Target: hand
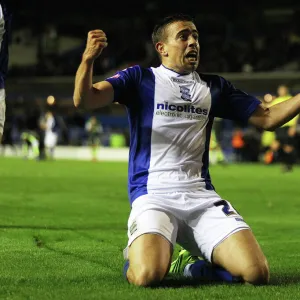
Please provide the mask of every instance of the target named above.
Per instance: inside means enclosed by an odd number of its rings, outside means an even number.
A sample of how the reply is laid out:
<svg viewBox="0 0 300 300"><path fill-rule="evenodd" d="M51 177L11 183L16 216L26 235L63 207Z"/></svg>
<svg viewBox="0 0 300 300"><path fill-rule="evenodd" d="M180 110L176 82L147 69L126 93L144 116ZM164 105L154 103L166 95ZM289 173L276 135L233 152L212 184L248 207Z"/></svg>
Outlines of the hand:
<svg viewBox="0 0 300 300"><path fill-rule="evenodd" d="M288 130L288 136L290 137L294 137L296 134L297 133L296 128L295 126L290 126Z"/></svg>
<svg viewBox="0 0 300 300"><path fill-rule="evenodd" d="M96 29L88 32L88 36L87 41L86 48L82 57L86 60L94 61L101 53L103 49L107 47L108 43L107 42L106 34L101 30Z"/></svg>

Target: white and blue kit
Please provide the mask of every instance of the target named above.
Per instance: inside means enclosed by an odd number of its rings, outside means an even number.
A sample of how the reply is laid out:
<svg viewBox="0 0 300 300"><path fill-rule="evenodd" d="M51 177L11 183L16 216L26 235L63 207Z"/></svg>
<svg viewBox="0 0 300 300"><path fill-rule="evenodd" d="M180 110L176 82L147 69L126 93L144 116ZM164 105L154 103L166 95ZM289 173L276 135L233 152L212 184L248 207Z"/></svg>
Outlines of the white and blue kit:
<svg viewBox="0 0 300 300"><path fill-rule="evenodd" d="M0 134L3 134L3 131L5 119L5 82L8 70L8 64L9 56L8 47L10 35L11 15L8 10L5 4L5 0L1 0L0 3Z"/></svg>
<svg viewBox="0 0 300 300"><path fill-rule="evenodd" d="M58 131L57 133L58 127L57 121L56 119L52 114L46 113L46 118L45 122L46 126L45 133L45 140L44 138L45 147L51 149L55 148L57 144L58 140Z"/></svg>
<svg viewBox="0 0 300 300"><path fill-rule="evenodd" d="M185 75L181 75L161 65L156 68L143 68L139 66L134 66L118 72L106 80L111 83L114 89L114 101L126 106L128 113L130 132L130 143L128 177L128 189L131 206L131 211L128 223L128 246L139 236L145 233L152 233L161 234L174 245L176 242L196 255L201 255L210 261L213 248L232 233L249 227L227 201L222 200L220 196L216 193L209 174L209 148L210 136L214 117L218 117L246 122L261 102L257 99L237 89L229 82L220 76L199 74L195 72Z"/></svg>

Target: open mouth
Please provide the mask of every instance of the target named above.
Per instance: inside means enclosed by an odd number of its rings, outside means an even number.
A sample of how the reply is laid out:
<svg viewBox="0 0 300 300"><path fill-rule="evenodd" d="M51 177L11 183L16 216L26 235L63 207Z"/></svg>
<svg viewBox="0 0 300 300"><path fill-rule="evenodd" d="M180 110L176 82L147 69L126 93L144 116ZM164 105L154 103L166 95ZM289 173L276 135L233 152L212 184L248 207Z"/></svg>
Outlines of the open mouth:
<svg viewBox="0 0 300 300"><path fill-rule="evenodd" d="M190 60L194 60L194 61L198 60L198 55L196 51L192 51L190 52L186 55L186 59L187 58Z"/></svg>

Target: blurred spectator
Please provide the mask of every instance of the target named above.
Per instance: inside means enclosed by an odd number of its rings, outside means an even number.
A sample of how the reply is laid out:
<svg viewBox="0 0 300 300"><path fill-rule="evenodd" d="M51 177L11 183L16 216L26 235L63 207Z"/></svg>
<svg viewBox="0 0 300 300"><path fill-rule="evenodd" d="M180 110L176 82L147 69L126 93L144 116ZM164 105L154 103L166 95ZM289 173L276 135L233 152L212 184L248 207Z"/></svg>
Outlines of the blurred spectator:
<svg viewBox="0 0 300 300"><path fill-rule="evenodd" d="M29 131L23 131L21 135L21 139L22 155L24 159L31 159L29 158L39 159L39 142L38 137L37 137L35 132Z"/></svg>
<svg viewBox="0 0 300 300"><path fill-rule="evenodd" d="M38 132L39 150L39 160L45 160L46 158L45 139L45 135L47 127L47 124L46 113L41 113L38 122Z"/></svg>
<svg viewBox="0 0 300 300"><path fill-rule="evenodd" d="M261 138L262 132L253 126L249 126L243 131L244 148L243 152L244 160L248 162L258 162L259 160L261 149Z"/></svg>
<svg viewBox="0 0 300 300"><path fill-rule="evenodd" d="M99 120L95 116L91 116L87 121L85 127L87 134L88 140L88 144L91 149L92 160L97 162L99 148L101 143L101 137L103 133L103 129L102 125Z"/></svg>
<svg viewBox="0 0 300 300"><path fill-rule="evenodd" d="M44 140L45 148L45 152L46 158L53 159L54 159L54 153L58 140L59 129L59 125L56 117L51 109L48 109L46 113L45 114L45 136Z"/></svg>
<svg viewBox="0 0 300 300"><path fill-rule="evenodd" d="M243 132L241 128L235 128L233 132L232 139L232 145L234 152L234 159L236 162L240 162L244 161L244 148L245 144L244 140L244 136Z"/></svg>
<svg viewBox="0 0 300 300"><path fill-rule="evenodd" d="M115 148L119 148L126 147L126 140L124 134L120 131L122 130L114 129L110 136L110 147Z"/></svg>
<svg viewBox="0 0 300 300"><path fill-rule="evenodd" d="M278 144L278 157L279 161L283 164L283 171L290 171L293 169L293 165L295 164L297 159L297 155L295 145L296 147L296 128L299 116L299 115L294 118L288 122L283 125L275 131L276 137ZM283 84L278 86L277 93L278 97L272 101L271 106L278 104L291 98L292 96L287 85Z"/></svg>

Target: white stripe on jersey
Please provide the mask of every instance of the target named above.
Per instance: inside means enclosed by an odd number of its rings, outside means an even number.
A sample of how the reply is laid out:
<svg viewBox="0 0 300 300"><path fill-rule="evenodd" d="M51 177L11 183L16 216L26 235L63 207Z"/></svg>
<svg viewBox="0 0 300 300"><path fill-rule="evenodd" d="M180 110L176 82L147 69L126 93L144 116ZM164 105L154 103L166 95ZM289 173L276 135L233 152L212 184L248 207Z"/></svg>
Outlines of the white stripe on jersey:
<svg viewBox="0 0 300 300"><path fill-rule="evenodd" d="M188 75L180 75L162 66L152 69L155 76L155 87L154 106L151 141L151 153L147 188L149 192L178 191L190 190L194 188L205 188L205 179L201 177L203 155L205 151L206 139L206 128L209 118L209 113L211 106L211 94L207 84L200 79L199 75L195 72Z"/></svg>
<svg viewBox="0 0 300 300"><path fill-rule="evenodd" d="M129 120L130 132L130 142L128 180L128 185L131 203L139 196L149 193L178 192L199 189L213 190L208 168L209 160L209 143L214 117L224 118L243 122L247 122L250 116L261 103L258 99L234 87L232 83L220 76L212 74L200 74L196 72L186 75L181 75L162 66L155 68L143 68L137 65L118 72L106 80L111 83L114 89L114 101L126 105Z"/></svg>

